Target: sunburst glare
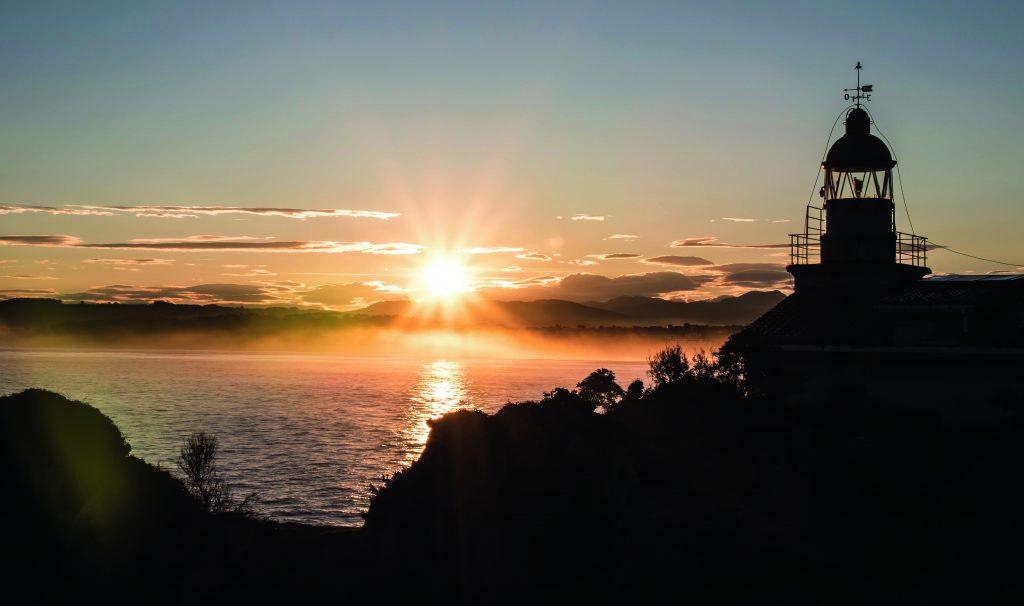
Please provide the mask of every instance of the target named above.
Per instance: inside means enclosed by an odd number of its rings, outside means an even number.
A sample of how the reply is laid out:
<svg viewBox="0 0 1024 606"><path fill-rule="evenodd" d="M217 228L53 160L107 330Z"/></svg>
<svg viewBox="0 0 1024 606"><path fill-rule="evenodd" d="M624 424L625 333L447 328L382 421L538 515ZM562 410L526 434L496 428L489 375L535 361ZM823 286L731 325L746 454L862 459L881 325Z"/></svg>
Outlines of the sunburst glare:
<svg viewBox="0 0 1024 606"><path fill-rule="evenodd" d="M439 298L450 298L471 290L467 268L462 264L450 259L442 259L434 262L422 269L422 278L426 287L433 296Z"/></svg>

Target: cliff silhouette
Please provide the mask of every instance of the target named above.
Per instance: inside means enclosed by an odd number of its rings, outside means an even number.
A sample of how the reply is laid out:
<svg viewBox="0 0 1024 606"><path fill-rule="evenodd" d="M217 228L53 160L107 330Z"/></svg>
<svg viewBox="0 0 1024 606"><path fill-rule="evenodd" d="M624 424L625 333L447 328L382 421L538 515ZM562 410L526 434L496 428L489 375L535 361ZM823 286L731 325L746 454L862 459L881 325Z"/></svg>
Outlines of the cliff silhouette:
<svg viewBox="0 0 1024 606"><path fill-rule="evenodd" d="M7 542L3 569L20 579L70 578L69 583L35 585L45 598L131 590L165 603L326 599L413 600L430 603L606 603L666 601L727 604L762 602L866 604L1017 603L1024 597L1018 578L1024 494L1016 475L1024 455L1024 421L1019 394L964 406L987 406L993 414L957 419L868 399L849 390L813 404L786 404L767 394L752 393L743 380L743 363L725 351L689 361L666 355L652 363L654 388L618 388L611 372L600 369L573 389L555 388L538 401L509 404L493 415L461 410L432 421L428 444L416 462L374 486L363 529L336 529L275 523L230 512L202 511L175 477L134 458L116 427L94 408L39 389L0 398L2 469L8 485L2 511Z"/></svg>
<svg viewBox="0 0 1024 606"><path fill-rule="evenodd" d="M234 511L208 512L189 495L184 484L173 474L131 456L131 448L112 421L90 405L45 390L33 389L0 397L0 474L4 481L4 498L0 500L0 531L4 537L0 573L8 593L36 603L90 603L205 604L285 602L310 599L371 598L394 571L357 530L276 523Z"/></svg>
<svg viewBox="0 0 1024 606"><path fill-rule="evenodd" d="M843 393L813 406L789 407L746 394L721 369L691 369L680 379L594 415L594 404L568 390L557 390L538 402L509 405L493 415L463 410L433 422L430 438L419 460L378 487L366 516L366 530L383 537L396 553L424 553L455 568L441 568L466 597L502 598L511 569L518 582L561 601L693 601L697 603L935 603L953 598L977 602L1021 599L1013 571L1021 559L1010 554L1024 532L1019 512L1024 493L1013 477L1024 451L1019 399L992 403L1003 415L996 421L963 423Z"/></svg>

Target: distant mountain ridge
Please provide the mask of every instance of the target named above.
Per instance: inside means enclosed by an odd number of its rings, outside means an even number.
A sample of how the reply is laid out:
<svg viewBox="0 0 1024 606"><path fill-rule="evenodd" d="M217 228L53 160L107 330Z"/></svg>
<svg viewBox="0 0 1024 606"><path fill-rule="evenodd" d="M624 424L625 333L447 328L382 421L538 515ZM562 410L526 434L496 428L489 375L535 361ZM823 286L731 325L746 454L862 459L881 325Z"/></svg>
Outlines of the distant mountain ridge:
<svg viewBox="0 0 1024 606"><path fill-rule="evenodd" d="M619 297L603 302L581 303L557 299L526 301L470 301L447 307L434 302L390 301L380 302L352 312L338 312L320 309L272 307L268 308L175 304L158 301L150 304L112 304L64 303L57 299L23 298L0 300L0 343L16 336L86 336L101 341L135 340L143 343L152 336L176 334L214 335L219 339L235 338L250 339L287 334L321 334L325 331L361 327L398 327L406 329L449 327L499 327L513 329L582 328L586 330L605 327L612 329L645 328L690 325L713 327L734 327L750 323L786 297L778 291L753 291L740 296L710 301L683 302L644 297Z"/></svg>
<svg viewBox="0 0 1024 606"><path fill-rule="evenodd" d="M587 302L588 306L615 312L621 315L642 320L646 323L685 322L697 324L720 325L748 324L785 299L785 295L778 291L750 291L739 296L690 302L672 301L651 297L629 296L617 297L605 302Z"/></svg>
<svg viewBox="0 0 1024 606"><path fill-rule="evenodd" d="M482 301L467 303L459 311L458 322L530 326L577 325L598 325L643 326L665 324L741 325L750 323L784 299L785 295L778 291L751 291L739 296L693 302L671 301L653 297L631 296L618 297L604 302L596 301L581 303L557 299L545 299L529 301ZM403 301L383 301L350 313L368 316L414 316L428 318L435 314L436 305Z"/></svg>

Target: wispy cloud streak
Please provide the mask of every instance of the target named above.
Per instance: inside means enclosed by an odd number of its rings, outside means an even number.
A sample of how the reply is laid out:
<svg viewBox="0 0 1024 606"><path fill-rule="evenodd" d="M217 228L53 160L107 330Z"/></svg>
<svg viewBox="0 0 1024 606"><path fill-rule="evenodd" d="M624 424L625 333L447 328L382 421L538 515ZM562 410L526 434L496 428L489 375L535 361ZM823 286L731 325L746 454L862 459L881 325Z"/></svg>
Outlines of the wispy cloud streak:
<svg viewBox="0 0 1024 606"><path fill-rule="evenodd" d="M762 248L767 249L784 248L788 248L790 244L736 244L721 242L715 237L699 237L695 238L682 239L673 241L670 246L674 248L699 247L747 248L748 249Z"/></svg>
<svg viewBox="0 0 1024 606"><path fill-rule="evenodd" d="M322 241L295 240L291 241L262 240L249 236L224 236L202 235L171 239L133 239L126 242L98 243L84 243L77 237L65 235L33 235L29 236L0 236L0 245L21 245L92 249L122 250L191 251L303 252L384 254L391 255L417 254L427 247L418 244Z"/></svg>
<svg viewBox="0 0 1024 606"><path fill-rule="evenodd" d="M175 263L173 259L139 258L91 258L83 260L83 263L90 264L99 264L117 266L133 266L146 265L150 266L157 265L167 265Z"/></svg>
<svg viewBox="0 0 1024 606"><path fill-rule="evenodd" d="M604 260L627 259L635 259L641 257L642 255L635 253L607 253L603 254L595 254L587 255L587 257Z"/></svg>
<svg viewBox="0 0 1024 606"><path fill-rule="evenodd" d="M281 217L304 220L310 218L335 217L366 218L386 220L400 216L400 213L368 210L334 209L309 209L274 207L196 206L198 205L174 206L154 206L150 205L128 206L69 205L65 206L0 205L0 215L10 214L41 213L54 215L99 216L110 216L122 214L134 215L138 217L173 218L193 218L204 215L244 214Z"/></svg>
<svg viewBox="0 0 1024 606"><path fill-rule="evenodd" d="M696 266L713 265L712 261L700 257L688 256L665 255L661 256L652 257L641 260L642 263L651 264L673 266Z"/></svg>
<svg viewBox="0 0 1024 606"><path fill-rule="evenodd" d="M550 261L551 257L545 254L536 252L530 252L517 255L516 254L516 258L527 260Z"/></svg>

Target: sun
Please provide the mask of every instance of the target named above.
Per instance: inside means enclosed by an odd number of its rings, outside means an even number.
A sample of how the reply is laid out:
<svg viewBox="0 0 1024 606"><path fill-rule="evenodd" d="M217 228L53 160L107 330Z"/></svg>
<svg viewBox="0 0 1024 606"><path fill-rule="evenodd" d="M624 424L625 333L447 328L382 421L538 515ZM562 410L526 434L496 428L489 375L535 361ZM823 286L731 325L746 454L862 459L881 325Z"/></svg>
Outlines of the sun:
<svg viewBox="0 0 1024 606"><path fill-rule="evenodd" d="M422 269L422 279L427 288L436 298L450 298L470 289L467 268L456 261L448 259L436 261Z"/></svg>

